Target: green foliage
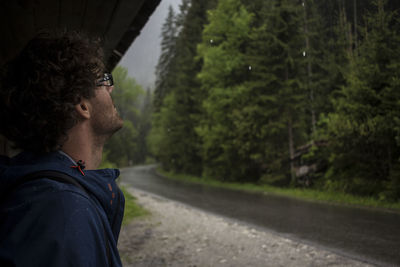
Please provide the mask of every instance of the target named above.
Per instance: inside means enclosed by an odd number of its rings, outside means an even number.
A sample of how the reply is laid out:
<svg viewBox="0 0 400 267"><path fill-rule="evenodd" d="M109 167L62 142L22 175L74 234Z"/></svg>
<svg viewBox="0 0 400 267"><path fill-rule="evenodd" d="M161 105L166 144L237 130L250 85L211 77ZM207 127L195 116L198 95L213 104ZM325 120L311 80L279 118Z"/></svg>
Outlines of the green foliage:
<svg viewBox="0 0 400 267"><path fill-rule="evenodd" d="M171 169L180 168L183 162L179 162L179 155L182 149L184 140L181 139L180 133L180 129L175 128L183 125L179 121L179 112L175 109L176 103L175 93L171 92L164 100L164 106L162 107L160 112L154 114L153 121L153 127L149 137L150 147L152 152L167 170Z"/></svg>
<svg viewBox="0 0 400 267"><path fill-rule="evenodd" d="M400 100L399 23L396 12L388 11L400 6L396 1L370 0L366 1L222 0L193 1L184 0L177 15L171 10L163 28L163 48L157 72L157 82L154 103L155 112L152 117L152 129L148 139L152 153L167 170L213 177L225 181L256 182L283 186L296 184L296 172L302 167L317 166L315 172L307 174L315 188L332 192L340 192L371 196L387 201L400 199ZM306 144L315 144L305 152L300 149Z"/></svg>
<svg viewBox="0 0 400 267"><path fill-rule="evenodd" d="M197 73L201 67L201 62L195 60L196 54L196 46L200 42L202 28L206 18L206 11L213 1L183 1L181 8L181 13L177 15L175 26L180 30L174 45L175 53L172 63L167 66L169 75L167 77L169 89L162 99L154 103L163 103L156 111L153 121L153 127L149 138L149 142L153 153L158 160L167 168L176 171L184 171L190 173L199 173L201 170L201 159L199 149L200 140L195 130L196 122L201 110L202 95L200 91L200 86L196 78ZM163 40L167 40L171 36L163 36ZM162 80L162 75L158 77Z"/></svg>
<svg viewBox="0 0 400 267"><path fill-rule="evenodd" d="M127 69L121 66L117 66L112 73L114 80L115 86L114 84L115 89L113 92L112 96L115 104L121 117L125 120L129 120L135 124L137 123L139 115L138 108L139 104L138 101L138 97L144 94L142 87L138 84L136 82L133 78L128 76L128 72Z"/></svg>
<svg viewBox="0 0 400 267"><path fill-rule="evenodd" d="M239 0L220 1L216 9L209 12L209 24L204 27L202 44L198 46L198 53L204 64L198 76L208 97L203 102L205 115L197 130L203 141L204 174L232 180L258 180L261 173L281 173L288 158L289 138L301 143L303 138L301 130L304 125L304 96L303 82L299 77L303 63L302 54L302 45L304 40L298 26L303 18L300 12L300 6L289 1L265 2L261 11L260 21L254 22L255 16L246 9ZM290 138L288 134L288 127L296 131Z"/></svg>
<svg viewBox="0 0 400 267"><path fill-rule="evenodd" d="M156 67L156 75L154 105L155 111L158 112L161 107L163 103L164 98L172 89L174 85L174 67L175 59L177 54L176 47L176 42L178 31L178 27L179 19L177 19L174 11L171 5L169 8L168 15L163 25L161 35L162 39L161 46L161 54L158 63Z"/></svg>
<svg viewBox="0 0 400 267"><path fill-rule="evenodd" d="M116 164L113 163L109 161L107 157L108 151L106 150L104 150L102 156L102 161L99 167L99 169L112 168L117 168Z"/></svg>
<svg viewBox="0 0 400 267"><path fill-rule="evenodd" d="M132 165L133 163L134 156L137 151L138 141L138 132L131 121L125 119L124 123L123 128L116 133L114 135L106 144L105 149L107 153L107 157L109 161L118 165L119 167Z"/></svg>
<svg viewBox="0 0 400 267"><path fill-rule="evenodd" d="M138 134L137 138L138 142L137 148L133 161L136 163L146 163L151 155L150 151L148 147L148 142L147 138L151 129L151 116L153 112L153 108L152 103L153 97L149 89L148 89L144 98L142 104L140 111L140 116L138 124Z"/></svg>
<svg viewBox="0 0 400 267"><path fill-rule="evenodd" d="M137 199L124 187L120 187L124 195L125 199L125 203L124 216L123 220L122 225L126 225L128 224L135 218L147 215L149 214L149 212L139 205L136 202Z"/></svg>
<svg viewBox="0 0 400 267"><path fill-rule="evenodd" d="M176 174L176 173L159 170L160 173L167 178L195 184L200 184L220 188L224 188L242 191L276 195L290 197L308 201L339 204L381 208L398 211L400 210L400 202L395 203L382 199L377 199L370 197L362 197L344 193L331 191L322 191L313 189L293 188L288 188L276 187L268 185L263 185L251 183L223 182L207 177L199 177L183 174Z"/></svg>
<svg viewBox="0 0 400 267"><path fill-rule="evenodd" d="M398 83L400 72L398 58L400 51L398 44L400 40L399 26L393 13L384 11L384 1L376 1L378 11L367 16L368 26L363 33L363 39L358 50L358 56L354 57L351 67L351 71L346 75L347 85L343 87L338 98L334 100L335 112L329 115L328 131L332 141L332 153L330 157L331 169L326 176L328 181L327 186L331 188L363 195L375 195L386 190L390 191L391 197L400 198L400 192L396 188L398 178L395 174L399 164L400 150L395 138L398 138L398 123L400 116L400 92Z"/></svg>
<svg viewBox="0 0 400 267"><path fill-rule="evenodd" d="M248 74L248 65L246 66L242 49L243 44L249 39L250 25L252 16L238 0L219 1L216 9L209 11L209 24L205 26L203 33L203 41L198 47L198 53L203 62L203 66L198 76L207 97L203 103L205 114L196 130L202 140L202 157L204 161L204 174L218 177L223 180L228 179L252 179L246 175L251 175L248 171L248 166L251 162L245 152L246 148L240 146L238 138L240 134L239 129L243 126L235 120L235 116L240 116L240 111L243 106L243 98L247 93L247 88L241 85Z"/></svg>

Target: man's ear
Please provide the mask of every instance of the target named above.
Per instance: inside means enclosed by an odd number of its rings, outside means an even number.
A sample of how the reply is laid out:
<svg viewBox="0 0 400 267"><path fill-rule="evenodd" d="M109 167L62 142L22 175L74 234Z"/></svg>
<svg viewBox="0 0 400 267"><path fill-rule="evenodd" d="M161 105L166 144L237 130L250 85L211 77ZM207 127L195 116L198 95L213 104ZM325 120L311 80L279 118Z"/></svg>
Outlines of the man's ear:
<svg viewBox="0 0 400 267"><path fill-rule="evenodd" d="M82 99L76 106L75 104L75 109L79 117L83 119L90 119L91 115L90 111L91 109L91 107L89 101L85 99Z"/></svg>

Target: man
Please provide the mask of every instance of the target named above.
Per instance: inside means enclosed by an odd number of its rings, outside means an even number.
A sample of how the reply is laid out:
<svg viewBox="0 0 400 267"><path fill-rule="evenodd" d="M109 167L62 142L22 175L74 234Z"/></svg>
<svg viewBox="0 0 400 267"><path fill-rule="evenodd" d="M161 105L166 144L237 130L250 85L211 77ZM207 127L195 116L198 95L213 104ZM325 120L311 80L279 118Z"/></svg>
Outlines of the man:
<svg viewBox="0 0 400 267"><path fill-rule="evenodd" d="M31 40L19 55L5 67L0 76L0 132L24 152L12 158L3 157L0 164L0 266L122 266L117 248L117 241L123 216L124 198L115 181L119 174L119 170L113 169L96 170L101 162L103 146L106 140L123 125L111 98L113 87L112 75L104 72L104 65L102 61L102 50L99 43L74 32L41 33ZM32 172L37 176L32 178Z"/></svg>

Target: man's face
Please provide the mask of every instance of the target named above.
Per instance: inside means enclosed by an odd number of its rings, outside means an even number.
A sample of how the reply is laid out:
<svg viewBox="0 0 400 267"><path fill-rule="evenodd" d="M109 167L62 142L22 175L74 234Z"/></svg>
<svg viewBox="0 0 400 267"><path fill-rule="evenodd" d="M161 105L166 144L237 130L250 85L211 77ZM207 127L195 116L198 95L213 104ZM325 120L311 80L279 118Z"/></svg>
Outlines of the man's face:
<svg viewBox="0 0 400 267"><path fill-rule="evenodd" d="M119 115L115 107L111 97L111 93L115 86L102 85L97 87L95 91L95 96L90 101L92 105L92 116L91 121L94 132L99 136L104 136L109 137L118 130L122 128L123 124L123 120Z"/></svg>

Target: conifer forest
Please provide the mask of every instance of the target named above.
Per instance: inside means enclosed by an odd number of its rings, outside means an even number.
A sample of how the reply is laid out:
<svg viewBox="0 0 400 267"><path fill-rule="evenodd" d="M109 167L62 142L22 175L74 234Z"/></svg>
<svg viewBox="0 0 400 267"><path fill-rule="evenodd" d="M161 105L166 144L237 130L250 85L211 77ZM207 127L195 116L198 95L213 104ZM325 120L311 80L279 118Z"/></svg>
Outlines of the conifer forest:
<svg viewBox="0 0 400 267"><path fill-rule="evenodd" d="M226 181L247 182L285 187L310 187L318 190L342 192L390 201L400 201L400 1L393 0L183 0L178 11L171 8L162 28L162 52L156 71L157 78L153 97L152 126L147 141L151 153L165 170Z"/></svg>

